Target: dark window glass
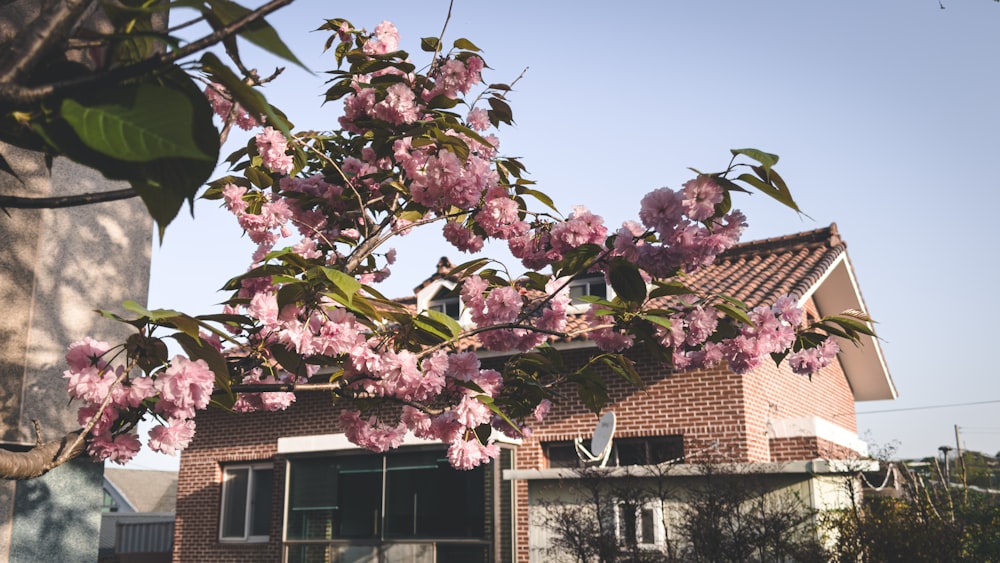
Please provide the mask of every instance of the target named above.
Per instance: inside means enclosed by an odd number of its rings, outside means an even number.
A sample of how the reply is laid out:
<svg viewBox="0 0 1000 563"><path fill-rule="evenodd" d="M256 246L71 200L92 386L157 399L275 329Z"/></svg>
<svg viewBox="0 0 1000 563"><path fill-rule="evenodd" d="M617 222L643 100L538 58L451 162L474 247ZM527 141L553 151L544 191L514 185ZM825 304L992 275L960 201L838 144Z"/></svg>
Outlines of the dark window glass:
<svg viewBox="0 0 1000 563"><path fill-rule="evenodd" d="M670 461L682 460L683 456L683 436L661 436L659 437L631 438L614 438L615 458L619 466L636 465L652 465Z"/></svg>
<svg viewBox="0 0 1000 563"><path fill-rule="evenodd" d="M287 534L288 540L352 539L356 540L407 539L483 539L488 537L485 524L486 472L483 466L469 471L457 471L449 465L442 450L425 450L375 455L346 455L327 458L296 460L291 465ZM384 504L384 519L381 511Z"/></svg>
<svg viewBox="0 0 1000 563"><path fill-rule="evenodd" d="M269 536L271 517L272 500L271 496L273 481L273 470L269 469L253 470L251 502L251 515L249 536Z"/></svg>
<svg viewBox="0 0 1000 563"><path fill-rule="evenodd" d="M638 541L642 544L651 544L655 543L655 513L652 507L643 507L639 513L639 517L640 521L638 527L640 534Z"/></svg>
<svg viewBox="0 0 1000 563"><path fill-rule="evenodd" d="M578 304L585 303L579 299L584 296L594 296L607 299L607 284L603 275L588 275L588 276L576 279L570 283L569 290L569 294L571 299L574 304Z"/></svg>
<svg viewBox="0 0 1000 563"><path fill-rule="evenodd" d="M545 453L548 460L548 466L551 468L574 468L579 466L579 460L578 455L572 442L556 442L544 444Z"/></svg>
<svg viewBox="0 0 1000 563"><path fill-rule="evenodd" d="M245 532L247 499L250 468L241 468L239 469L227 469L224 474L223 497L222 535L225 538L242 538L246 536Z"/></svg>

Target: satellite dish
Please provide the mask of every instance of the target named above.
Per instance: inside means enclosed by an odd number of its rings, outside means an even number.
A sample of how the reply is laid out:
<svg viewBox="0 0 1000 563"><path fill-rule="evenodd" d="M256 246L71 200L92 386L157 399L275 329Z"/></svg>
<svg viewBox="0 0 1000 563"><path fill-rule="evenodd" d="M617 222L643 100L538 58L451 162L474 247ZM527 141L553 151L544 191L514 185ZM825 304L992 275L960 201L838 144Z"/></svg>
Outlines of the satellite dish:
<svg viewBox="0 0 1000 563"><path fill-rule="evenodd" d="M608 411L600 418L591 440L589 451L582 443L582 439L578 437L575 441L576 449L579 457L584 464L597 464L601 467L605 466L612 450L612 440L616 425L616 417L614 411Z"/></svg>

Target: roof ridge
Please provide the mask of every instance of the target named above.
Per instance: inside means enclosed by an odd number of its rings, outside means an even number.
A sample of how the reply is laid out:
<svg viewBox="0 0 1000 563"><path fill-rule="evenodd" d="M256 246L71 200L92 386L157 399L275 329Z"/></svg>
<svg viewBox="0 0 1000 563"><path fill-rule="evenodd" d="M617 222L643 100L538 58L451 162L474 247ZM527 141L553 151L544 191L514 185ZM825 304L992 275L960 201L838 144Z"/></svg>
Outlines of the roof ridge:
<svg viewBox="0 0 1000 563"><path fill-rule="evenodd" d="M739 243L720 254L718 258L725 258L730 256L751 253L779 248L793 248L797 246L801 246L822 243L831 248L844 244L839 234L836 224L832 222L829 226L802 232Z"/></svg>

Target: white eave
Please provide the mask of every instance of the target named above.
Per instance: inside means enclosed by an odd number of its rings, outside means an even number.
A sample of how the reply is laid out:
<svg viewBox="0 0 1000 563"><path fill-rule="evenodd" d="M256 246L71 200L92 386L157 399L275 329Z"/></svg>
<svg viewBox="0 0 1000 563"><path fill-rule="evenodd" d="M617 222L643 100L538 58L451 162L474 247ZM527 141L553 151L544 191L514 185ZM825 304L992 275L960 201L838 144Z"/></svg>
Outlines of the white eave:
<svg viewBox="0 0 1000 563"><path fill-rule="evenodd" d="M853 393L855 401L866 401L896 399L898 394L889 372L878 339L862 334L860 346L838 338L841 349L839 357L844 372ZM821 316L835 315L849 309L853 309L867 313L852 267L845 251L836 258L822 278L801 298L802 304L812 296Z"/></svg>

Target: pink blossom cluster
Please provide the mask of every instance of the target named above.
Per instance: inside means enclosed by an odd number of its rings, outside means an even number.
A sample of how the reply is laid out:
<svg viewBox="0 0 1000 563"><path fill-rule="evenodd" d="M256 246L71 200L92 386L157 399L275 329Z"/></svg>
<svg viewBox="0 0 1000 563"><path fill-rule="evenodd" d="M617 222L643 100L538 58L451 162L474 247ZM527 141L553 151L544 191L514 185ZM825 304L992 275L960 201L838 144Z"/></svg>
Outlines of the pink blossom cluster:
<svg viewBox="0 0 1000 563"><path fill-rule="evenodd" d="M566 252L586 244L603 244L607 236L607 230L602 218L581 206L577 206L565 221L550 223L538 223L533 230L522 234L516 234L508 240L509 249L514 256L520 259L527 268L540 269L562 259Z"/></svg>
<svg viewBox="0 0 1000 563"><path fill-rule="evenodd" d="M418 368L416 355L408 353L390 353L387 362L371 356L365 361L352 357L354 371L346 377L357 390L369 396L391 396L409 403L402 407L397 423L391 423L376 415L365 417L357 410L343 410L338 421L349 440L368 449L383 451L398 446L409 431L419 438L443 441L450 444L448 456L455 468L470 469L497 456L500 452L496 444L480 442L473 430L493 421L493 413L484 401L496 398L503 386L502 376L498 371L481 368L478 357L472 352L449 353L438 351L420 361ZM435 415L410 404L435 404Z"/></svg>
<svg viewBox="0 0 1000 563"><path fill-rule="evenodd" d="M225 87L217 83L212 83L207 86L205 90L205 94L215 113L224 120L233 118L236 125L244 130L251 130L259 125L258 120L243 107L238 103L233 102L230 95Z"/></svg>
<svg viewBox="0 0 1000 563"><path fill-rule="evenodd" d="M471 317L472 322L479 328L515 325L502 328L492 328L477 335L480 343L487 349L493 351L508 351L512 350L527 351L538 346L550 338L552 333L560 333L566 326L570 299L564 283L550 279L543 295L532 295L513 286L490 287L486 280L478 276L473 276L466 279L462 287L461 298Z"/></svg>
<svg viewBox="0 0 1000 563"><path fill-rule="evenodd" d="M286 391L268 391L264 392L240 392L232 408L236 412L249 412L264 411L271 412L287 409L295 400L295 393ZM272 375L264 376L261 368L256 368L243 378L242 384L260 384L264 385L271 384L290 383L292 378L289 374L280 379Z"/></svg>
<svg viewBox="0 0 1000 563"><path fill-rule="evenodd" d="M126 463L140 450L140 442L132 431L118 432L118 422L123 414L142 405L144 401L159 396L153 409L166 422L151 429L148 443L153 450L173 454L187 447L194 433L194 410L207 408L215 380L214 375L203 360L192 361L182 356L175 356L167 367L150 376L128 376L124 366L111 367L108 357L113 348L107 343L88 337L70 345L65 358L69 367L64 373L70 397L86 403L78 412L79 423L83 426L95 421L90 431L88 453L97 460L109 459L118 463ZM106 398L109 403L101 410Z"/></svg>
<svg viewBox="0 0 1000 563"><path fill-rule="evenodd" d="M255 142L258 153L261 156L264 166L273 172L283 174L288 174L292 169L294 164L292 156L287 154L288 148L287 140L281 132L269 126L260 133L255 136Z"/></svg>
<svg viewBox="0 0 1000 563"><path fill-rule="evenodd" d="M628 223L619 230L615 243L615 253L635 261L640 267L654 277L667 277L679 270L689 272L712 263L717 255L737 243L746 225L744 214L736 210L721 217L715 216L715 206L722 201L723 190L711 176L701 175L685 184L681 193L665 187L650 192L642 199L639 217L644 227L656 234L657 241L650 244L638 224Z"/></svg>
<svg viewBox="0 0 1000 563"><path fill-rule="evenodd" d="M840 350L839 346L833 338L827 338L820 345L810 348L804 348L789 355L788 360L790 366L793 372L802 375L810 375L816 373L833 362Z"/></svg>

